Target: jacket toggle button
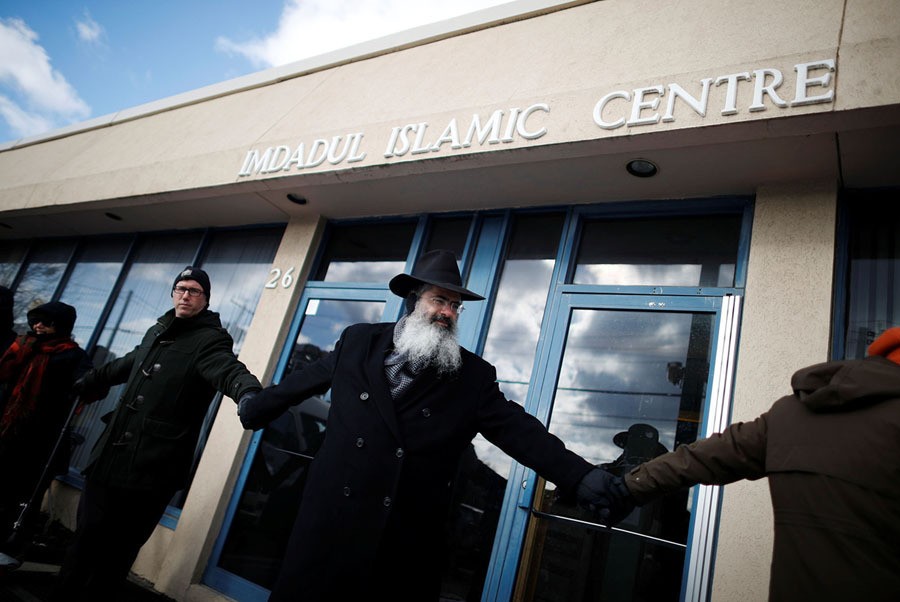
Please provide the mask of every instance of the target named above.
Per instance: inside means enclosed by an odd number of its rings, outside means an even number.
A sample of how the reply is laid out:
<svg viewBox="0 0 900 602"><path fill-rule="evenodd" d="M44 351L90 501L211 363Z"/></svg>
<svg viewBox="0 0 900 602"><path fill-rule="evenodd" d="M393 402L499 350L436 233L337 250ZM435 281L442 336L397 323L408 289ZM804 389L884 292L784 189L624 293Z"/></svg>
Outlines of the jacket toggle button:
<svg viewBox="0 0 900 602"><path fill-rule="evenodd" d="M361 394L360 392L359 399L363 401L364 401L368 400L369 396L370 395L366 392L362 392Z"/></svg>
<svg viewBox="0 0 900 602"><path fill-rule="evenodd" d="M386 496L383 500L383 504L386 508L391 506L392 502L391 498Z"/></svg>
<svg viewBox="0 0 900 602"><path fill-rule="evenodd" d="M402 458L404 455L404 450L401 448L397 448L395 452L396 457L398 458Z"/></svg>
<svg viewBox="0 0 900 602"><path fill-rule="evenodd" d="M118 441L113 444L115 446L119 446L126 445L133 439L134 435L130 432L125 431L122 435Z"/></svg>
<svg viewBox="0 0 900 602"><path fill-rule="evenodd" d="M345 486L343 489L343 494L345 497L349 497L351 494L351 489L349 486Z"/></svg>
<svg viewBox="0 0 900 602"><path fill-rule="evenodd" d="M421 412L423 416L423 417L428 418L431 416L431 412L430 408L423 408Z"/></svg>
<svg viewBox="0 0 900 602"><path fill-rule="evenodd" d="M138 411L144 400L144 395L138 395L132 402L126 404L126 408L133 411Z"/></svg>
<svg viewBox="0 0 900 602"><path fill-rule="evenodd" d="M148 369L144 368L141 370L145 377L151 377L155 373L161 371L161 364L157 363Z"/></svg>
<svg viewBox="0 0 900 602"><path fill-rule="evenodd" d="M356 445L358 448L362 448L365 444L365 442L363 438L361 437L356 440Z"/></svg>

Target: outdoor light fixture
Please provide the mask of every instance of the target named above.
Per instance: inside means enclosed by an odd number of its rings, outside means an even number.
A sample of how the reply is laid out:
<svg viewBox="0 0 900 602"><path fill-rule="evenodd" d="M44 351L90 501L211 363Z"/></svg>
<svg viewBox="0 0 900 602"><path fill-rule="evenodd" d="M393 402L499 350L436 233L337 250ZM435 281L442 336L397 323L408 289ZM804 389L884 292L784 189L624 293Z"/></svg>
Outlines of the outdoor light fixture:
<svg viewBox="0 0 900 602"><path fill-rule="evenodd" d="M300 205L304 205L307 203L307 199L303 197L296 195L292 193L288 193L286 196L289 201L296 204Z"/></svg>
<svg viewBox="0 0 900 602"><path fill-rule="evenodd" d="M654 176L658 173L658 167L651 161L643 159L635 159L628 162L625 169L633 176L643 178L648 178Z"/></svg>

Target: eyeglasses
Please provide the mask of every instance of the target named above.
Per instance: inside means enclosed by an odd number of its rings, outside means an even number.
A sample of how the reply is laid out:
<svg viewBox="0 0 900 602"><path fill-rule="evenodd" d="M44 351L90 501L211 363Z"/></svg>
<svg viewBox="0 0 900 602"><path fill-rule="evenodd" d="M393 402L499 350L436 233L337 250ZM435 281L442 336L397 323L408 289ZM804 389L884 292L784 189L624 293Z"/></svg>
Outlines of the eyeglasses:
<svg viewBox="0 0 900 602"><path fill-rule="evenodd" d="M428 300L432 305L441 310L448 308L454 313L459 314L463 312L465 308L463 307L461 302L451 301L443 297L438 296L428 297Z"/></svg>
<svg viewBox="0 0 900 602"><path fill-rule="evenodd" d="M173 293L182 296L186 294L192 297L197 297L204 293L203 289L193 288L189 288L181 286L175 286L173 289Z"/></svg>

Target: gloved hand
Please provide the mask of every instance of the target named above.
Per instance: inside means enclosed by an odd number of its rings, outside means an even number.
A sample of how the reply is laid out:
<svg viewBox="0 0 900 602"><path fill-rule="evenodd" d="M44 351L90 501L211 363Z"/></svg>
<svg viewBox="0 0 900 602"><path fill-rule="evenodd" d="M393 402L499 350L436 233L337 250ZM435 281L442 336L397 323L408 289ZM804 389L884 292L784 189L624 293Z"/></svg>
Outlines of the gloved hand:
<svg viewBox="0 0 900 602"><path fill-rule="evenodd" d="M255 390L243 394L237 403L237 413L245 429L253 430L252 426L248 424L250 413L251 415L250 406L252 401L260 391Z"/></svg>
<svg viewBox="0 0 900 602"><path fill-rule="evenodd" d="M597 514L601 521L611 525L617 523L626 517L635 508L635 502L627 488L623 478L614 475L600 468L594 468L585 475L579 483L575 492L577 501L580 506Z"/></svg>

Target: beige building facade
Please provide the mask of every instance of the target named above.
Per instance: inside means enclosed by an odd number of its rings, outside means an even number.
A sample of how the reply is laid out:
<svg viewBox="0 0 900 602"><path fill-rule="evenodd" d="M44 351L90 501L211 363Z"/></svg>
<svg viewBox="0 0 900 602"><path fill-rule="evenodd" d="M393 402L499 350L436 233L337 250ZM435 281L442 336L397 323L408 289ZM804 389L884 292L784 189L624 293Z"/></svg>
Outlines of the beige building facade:
<svg viewBox="0 0 900 602"><path fill-rule="evenodd" d="M299 345L317 342L311 323L332 301L376 303L375 319L394 320L400 304L389 296L381 270L405 271L454 219L463 223L458 255L470 287L489 298L463 315L463 341L497 365L502 387L594 462L613 462L620 448L594 445L592 437L650 423L666 449L758 415L787 390L793 370L844 355L860 335L851 308L865 285L852 276L854 228L880 210L900 183L900 27L900 4L887 0L737 1L695 0L674 3L617 0L561 2L519 1L109 115L36 138L0 145L0 243L9 286L21 285L36 245L63 240L96 242L137 235L142 241L201 230L206 237L259 230L271 238L271 252L253 266L253 277L232 286L254 289L239 356L265 384L289 371ZM597 550L633 550L661 537L657 560L677 574L661 599L766 600L772 542L772 517L765 483L741 482L722 488L697 488L680 502L685 527L675 535L653 532L646 516L622 527L647 536L626 544L546 501L541 484L524 466L478 454L501 482L489 541L479 548L481 570L461 571L482 600L535 599L547 588L560 600L620 587L600 574L632 575L620 599L639 599L648 567L619 565ZM235 537L249 511L255 455L266 453L267 435L243 431L231 403L218 405L189 491L170 521L159 526L132 570L175 600L263 600L272 575L254 572L254 543L242 558ZM625 369L587 376L590 361L628 364L638 327L613 318L675 328L661 317L689 316L683 349L654 393L626 384ZM534 334L530 354L505 367L499 315L519 315ZM79 490L76 470L52 487L57 511L71 523ZM558 552L557 563L571 567L582 589L555 589L554 546L575 538L580 552ZM540 258L547 279L508 289L515 267ZM82 342L103 343L117 307L110 301ZM384 249L396 223L410 227L406 253ZM898 323L890 302L867 318L869 330ZM356 227L372 233L359 253L351 252ZM369 269L363 276L339 276L338 266ZM23 304L62 293L48 292L16 299ZM512 290L539 292L537 306ZM212 309L229 301L217 296L214 273ZM676 409L655 411L673 398ZM536 250L542 233L549 251ZM702 392L685 402L691 386Z"/></svg>

